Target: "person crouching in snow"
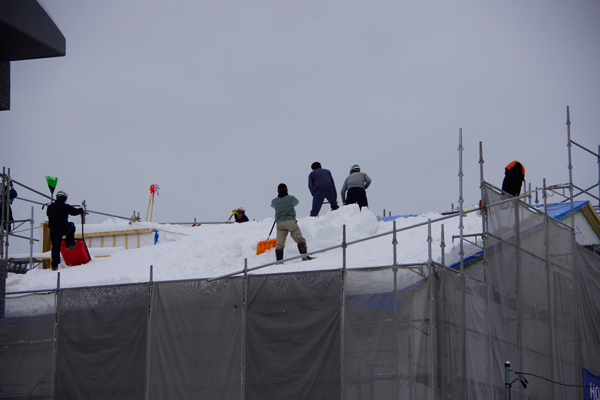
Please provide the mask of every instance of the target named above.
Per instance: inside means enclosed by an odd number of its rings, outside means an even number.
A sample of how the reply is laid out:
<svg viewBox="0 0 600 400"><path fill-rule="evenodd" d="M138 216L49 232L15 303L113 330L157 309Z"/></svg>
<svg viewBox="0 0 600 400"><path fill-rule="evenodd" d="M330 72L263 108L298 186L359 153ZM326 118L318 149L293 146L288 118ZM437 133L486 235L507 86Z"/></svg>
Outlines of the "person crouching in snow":
<svg viewBox="0 0 600 400"><path fill-rule="evenodd" d="M248 222L249 222L249 220L247 216L245 214L245 209L242 207L238 207L237 209L233 210L233 214L235 218L235 222L239 223Z"/></svg>
<svg viewBox="0 0 600 400"><path fill-rule="evenodd" d="M368 207L368 203L366 193L366 189L370 186L372 179L365 173L360 171L359 165L353 165L350 170L350 174L346 179L341 190L342 201L344 205L358 203L360 210L363 207ZM346 190L348 195L346 196Z"/></svg>
<svg viewBox="0 0 600 400"><path fill-rule="evenodd" d="M63 236L65 236L66 250L69 250L76 246L77 243L74 238L75 225L67 220L69 215L81 215L84 210L80 208L76 208L66 203L67 195L63 190L56 193L56 200L47 207L48 225L50 229L51 249L51 262L52 270L56 271L60 262L60 252Z"/></svg>
<svg viewBox="0 0 600 400"><path fill-rule="evenodd" d="M297 244L300 254L307 254L307 248L306 241L302 235L300 228L297 223L296 217L295 206L299 204L299 200L293 196L288 194L287 186L282 182L277 188L278 196L272 200L271 205L275 210L275 219L277 223L277 241L275 253L277 262L283 260L285 244L288 233ZM303 261L313 259L309 256L302 256Z"/></svg>

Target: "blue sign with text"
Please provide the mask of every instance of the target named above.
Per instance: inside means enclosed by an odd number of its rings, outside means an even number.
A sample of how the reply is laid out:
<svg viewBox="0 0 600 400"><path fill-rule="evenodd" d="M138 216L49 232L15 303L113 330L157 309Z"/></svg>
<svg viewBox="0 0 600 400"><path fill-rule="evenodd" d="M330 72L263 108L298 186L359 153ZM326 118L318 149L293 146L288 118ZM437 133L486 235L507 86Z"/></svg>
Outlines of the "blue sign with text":
<svg viewBox="0 0 600 400"><path fill-rule="evenodd" d="M591 373L585 369L583 369L584 385L585 386L584 393L585 393L584 400L600 400L600 377L595 375Z"/></svg>

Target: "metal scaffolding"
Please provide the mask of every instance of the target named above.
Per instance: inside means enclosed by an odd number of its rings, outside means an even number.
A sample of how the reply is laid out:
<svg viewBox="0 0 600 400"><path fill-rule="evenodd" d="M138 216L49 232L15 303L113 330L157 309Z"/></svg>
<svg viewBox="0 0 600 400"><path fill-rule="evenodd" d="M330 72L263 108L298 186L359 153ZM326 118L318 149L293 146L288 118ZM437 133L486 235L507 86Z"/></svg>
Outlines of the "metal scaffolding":
<svg viewBox="0 0 600 400"><path fill-rule="evenodd" d="M573 227L548 217L546 204L548 191L557 187L543 185L544 210L531 207L531 192L514 198L484 180L483 145L479 145L481 207L466 211L462 208L462 129L459 133L459 210L440 218L398 229L394 220L393 230L354 241L346 241L346 226L341 231L342 244L308 253L341 252L338 270L262 275L257 272L277 262L248 267L247 258L238 271L209 279L165 282L154 282L151 265L149 282L98 288L61 288L59 272L56 288L35 292L9 293L9 307L16 310L21 302L40 301L41 316L19 320L37 327L41 333L3 342L3 337L14 338L17 325L0 324L1 365L13 365L18 358L25 369L37 364L39 375L24 378L20 370L7 373L20 391L13 397L61 398L68 394L86 398L101 393L115 398L144 399L202 397L213 398L339 398L344 400L381 399L503 399L506 392L506 359L522 371L534 372L552 382L507 390L523 398L581 398L581 368L600 372L599 322L584 316L598 313L600 302L593 290L600 285L600 258L576 244ZM390 238L391 264L347 268L347 248L384 237ZM398 261L398 233L426 226L427 259ZM459 218L460 262L452 267L445 264L444 220ZM464 235L462 217L475 212L482 214L482 233ZM110 371L111 385L94 378L106 369L107 355L116 354L128 360ZM464 242L481 236L481 255L465 260ZM432 226L439 225L441 256L434 257ZM414 274L421 278L415 285L401 284L401 274ZM88 351L94 343L104 343L103 351Z"/></svg>

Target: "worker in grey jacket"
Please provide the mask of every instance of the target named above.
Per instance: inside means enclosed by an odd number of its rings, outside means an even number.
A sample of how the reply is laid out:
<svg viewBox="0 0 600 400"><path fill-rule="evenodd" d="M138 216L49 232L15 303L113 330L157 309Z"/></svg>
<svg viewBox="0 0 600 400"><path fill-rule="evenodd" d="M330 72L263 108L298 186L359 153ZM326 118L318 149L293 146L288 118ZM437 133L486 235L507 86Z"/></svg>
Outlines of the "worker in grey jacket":
<svg viewBox="0 0 600 400"><path fill-rule="evenodd" d="M341 192L342 201L344 205L358 203L361 210L364 207L368 207L368 203L366 193L366 189L370 186L372 179L365 173L360 171L359 165L353 165L350 171L350 175L346 179L342 187ZM348 192L346 198L346 191Z"/></svg>
<svg viewBox="0 0 600 400"><path fill-rule="evenodd" d="M307 249L306 240L303 238L302 233L297 223L296 218L295 206L299 204L299 200L293 196L289 195L287 187L284 183L278 184L278 197L272 200L271 205L275 210L275 219L277 223L277 243L275 252L277 262L283 259L285 244L288 233L297 244L300 254L307 254ZM309 256L302 257L303 261L313 259Z"/></svg>

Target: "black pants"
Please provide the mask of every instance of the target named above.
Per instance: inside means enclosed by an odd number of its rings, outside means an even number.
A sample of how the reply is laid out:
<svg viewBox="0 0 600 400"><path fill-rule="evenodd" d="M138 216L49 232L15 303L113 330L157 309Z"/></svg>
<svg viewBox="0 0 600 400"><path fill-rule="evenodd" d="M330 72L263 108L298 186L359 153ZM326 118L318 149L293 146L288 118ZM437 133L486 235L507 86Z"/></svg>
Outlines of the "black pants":
<svg viewBox="0 0 600 400"><path fill-rule="evenodd" d="M10 205L8 208L8 218L5 218L5 221L2 222L8 221L8 230L9 232L12 231L12 225L14 221L12 211L12 209ZM2 215L2 213L5 209L4 210L5 205L4 203L0 203L0 207L2 207L0 210L0 215ZM4 229L5 227L5 225L3 223L1 227L0 225L0 229Z"/></svg>
<svg viewBox="0 0 600 400"><path fill-rule="evenodd" d="M502 186L502 190L510 194L515 197L520 195L521 188L523 184L523 175L518 175L510 171L506 173Z"/></svg>
<svg viewBox="0 0 600 400"><path fill-rule="evenodd" d="M51 228L50 232L51 244L51 256L52 258L51 263L52 269L56 269L60 263L60 252L62 241L62 237L66 235L65 242L69 244L75 241L74 236L76 229L74 223L71 222L66 225L62 227Z"/></svg>
<svg viewBox="0 0 600 400"><path fill-rule="evenodd" d="M368 203L366 193L366 189L358 187L353 187L348 189L346 199L346 204L351 204L358 203L360 210L363 207L368 207Z"/></svg>

